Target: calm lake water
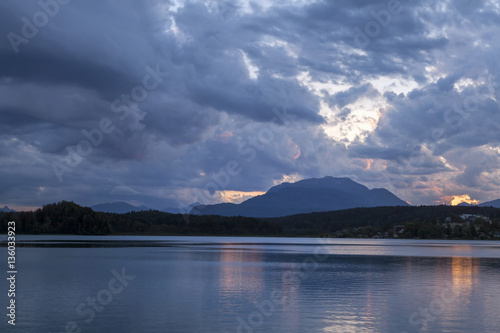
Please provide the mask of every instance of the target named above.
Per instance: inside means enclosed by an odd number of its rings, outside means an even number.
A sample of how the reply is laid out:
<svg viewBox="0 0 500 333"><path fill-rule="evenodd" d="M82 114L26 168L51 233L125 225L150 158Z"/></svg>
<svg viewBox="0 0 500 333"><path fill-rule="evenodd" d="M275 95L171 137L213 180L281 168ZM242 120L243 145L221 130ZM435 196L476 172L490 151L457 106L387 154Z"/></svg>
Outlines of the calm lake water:
<svg viewBox="0 0 500 333"><path fill-rule="evenodd" d="M16 327L7 326L6 310L8 285L5 279L0 284L3 310L0 332L106 332L245 332L500 332L500 242L397 240L372 240L206 237L128 237L18 236L16 295L17 310ZM6 252L4 241L0 250Z"/></svg>

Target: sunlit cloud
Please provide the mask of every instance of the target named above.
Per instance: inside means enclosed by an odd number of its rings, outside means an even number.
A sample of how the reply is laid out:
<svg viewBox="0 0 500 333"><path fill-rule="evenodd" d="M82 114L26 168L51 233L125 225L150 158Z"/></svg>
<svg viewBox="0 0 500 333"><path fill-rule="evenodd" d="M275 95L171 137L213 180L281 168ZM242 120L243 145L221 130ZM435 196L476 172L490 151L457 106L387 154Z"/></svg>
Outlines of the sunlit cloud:
<svg viewBox="0 0 500 333"><path fill-rule="evenodd" d="M244 51L240 50L241 54L242 54L243 60L248 71L249 78L256 80L259 78L259 68L253 64L253 63L249 58L248 56Z"/></svg>
<svg viewBox="0 0 500 333"><path fill-rule="evenodd" d="M222 191L218 192L221 198L221 202L232 203L233 203L237 204L242 202L253 197L265 194L265 192L258 191L248 192L239 191L225 190L226 191Z"/></svg>
<svg viewBox="0 0 500 333"><path fill-rule="evenodd" d="M476 205L480 202L477 200L471 199L471 197L469 195L465 194L456 196L458 195L453 196L445 197L445 202L447 202L452 205L455 206L461 203L466 203L474 205Z"/></svg>
<svg viewBox="0 0 500 333"><path fill-rule="evenodd" d="M284 183L294 183L303 179L305 178L303 177L298 174L291 174L289 175L284 175L279 179L273 181L274 186L275 185L278 185Z"/></svg>

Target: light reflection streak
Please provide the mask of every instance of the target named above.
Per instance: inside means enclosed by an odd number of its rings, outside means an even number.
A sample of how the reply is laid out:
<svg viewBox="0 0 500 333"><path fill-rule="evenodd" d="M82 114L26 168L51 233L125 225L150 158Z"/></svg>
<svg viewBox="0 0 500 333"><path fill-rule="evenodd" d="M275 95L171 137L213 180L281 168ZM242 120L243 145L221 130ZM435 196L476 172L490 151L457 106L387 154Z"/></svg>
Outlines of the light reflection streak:
<svg viewBox="0 0 500 333"><path fill-rule="evenodd" d="M242 300L240 299L248 299L251 301L259 301L264 295L264 277L263 266L260 264L263 260L263 251L253 251L235 250L232 244L224 244L221 249L220 260L221 264L220 269L220 276L219 281L222 306L231 313L233 306Z"/></svg>
<svg viewBox="0 0 500 333"><path fill-rule="evenodd" d="M453 257L452 260L452 282L454 294L460 302L465 304L469 304L471 296L472 290L479 282L479 258Z"/></svg>

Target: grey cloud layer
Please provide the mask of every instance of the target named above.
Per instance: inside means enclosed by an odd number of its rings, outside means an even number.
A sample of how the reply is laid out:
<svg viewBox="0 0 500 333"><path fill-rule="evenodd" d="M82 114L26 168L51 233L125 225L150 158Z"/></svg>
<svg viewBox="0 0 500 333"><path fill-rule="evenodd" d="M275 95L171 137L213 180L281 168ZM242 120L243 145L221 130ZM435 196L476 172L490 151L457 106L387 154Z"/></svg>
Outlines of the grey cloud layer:
<svg viewBox="0 0 500 333"><path fill-rule="evenodd" d="M30 20L40 8L36 1L6 1L0 5L0 58L0 204L34 206L67 198L88 205L104 201L127 200L159 208L189 203L191 189L202 189L231 159L239 162L242 170L223 190L264 191L284 175L317 176L349 176L370 186L393 186L397 194L415 203L430 203L442 196L472 193L482 200L500 198L500 184L491 181L497 174L500 114L498 107L498 27L500 15L494 1L401 1L401 9L367 46L359 49L354 41L354 26L363 30L368 22L375 20L371 13L387 9L389 1L325 1L272 5L268 8L241 2L185 1L174 11L169 1L72 1L59 7L59 12L15 53L6 35L10 32L22 34L23 16ZM383 99L386 103L374 128L351 142L336 140L324 132L332 122L349 127L353 114L359 113L358 101ZM78 166L65 173L61 183L51 169L54 162L63 163L68 156L67 146L73 147L86 138L81 131L97 129L103 118L110 118L114 127ZM167 74L158 87L147 92L147 98L131 106L124 120L112 110L112 103L142 84L148 69L158 67ZM384 89L373 81L381 77L414 82L417 86L407 94ZM455 106L479 94L479 104L461 114L453 111ZM299 77L307 77L310 82L346 86L333 92L319 91ZM268 142L250 143L271 125L279 128ZM290 116L284 124L272 110L285 108ZM334 113L326 117L320 106L323 101ZM249 149L255 150L255 157L249 161Z"/></svg>

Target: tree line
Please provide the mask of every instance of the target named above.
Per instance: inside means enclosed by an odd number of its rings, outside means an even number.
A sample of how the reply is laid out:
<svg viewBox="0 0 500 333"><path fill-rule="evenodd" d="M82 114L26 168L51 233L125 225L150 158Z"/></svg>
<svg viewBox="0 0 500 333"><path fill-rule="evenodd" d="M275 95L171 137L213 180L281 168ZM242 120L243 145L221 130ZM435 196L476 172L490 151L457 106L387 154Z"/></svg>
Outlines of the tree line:
<svg viewBox="0 0 500 333"><path fill-rule="evenodd" d="M294 215L278 218L268 218L226 217L220 216L171 214L153 210L119 214L96 212L90 208L80 206L73 202L63 201L58 203L50 204L31 212L0 213L0 233L6 233L8 221L16 221L16 234L123 235L127 234L142 235L189 235L234 236L280 236L303 237L373 237L381 234L390 237L394 236L394 225L404 225L404 230L398 236L402 238L440 239L493 239L500 231L500 209L491 207L426 206L358 208L345 210ZM467 221L461 218L464 213L483 217Z"/></svg>
<svg viewBox="0 0 500 333"><path fill-rule="evenodd" d="M285 233L291 236L347 237L373 237L380 233L385 234L389 237L393 237L394 226L399 225L404 226L404 230L398 237L403 238L440 239L468 239L481 238L481 232L485 238L495 238L495 233L500 231L500 209L492 207L464 206L454 206L440 205L438 206L397 206L362 208L294 215L271 220L280 223ZM483 216L484 218L474 219L468 222L460 217L465 214Z"/></svg>
<svg viewBox="0 0 500 333"><path fill-rule="evenodd" d="M82 207L73 202L63 201L58 203L50 204L31 212L1 213L0 218L0 233L7 233L7 225L9 221L16 221L16 234L61 234L94 235L133 234L168 235L273 235L279 235L283 232L281 226L274 222L242 217L197 216L191 215L187 218L180 214L171 214L152 210L122 214L96 212L87 207Z"/></svg>

